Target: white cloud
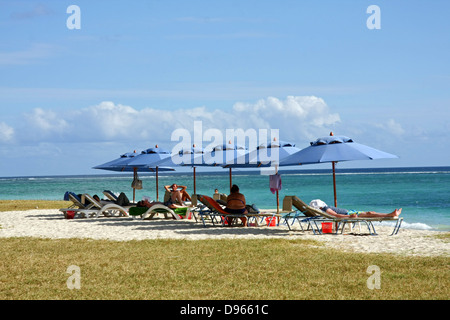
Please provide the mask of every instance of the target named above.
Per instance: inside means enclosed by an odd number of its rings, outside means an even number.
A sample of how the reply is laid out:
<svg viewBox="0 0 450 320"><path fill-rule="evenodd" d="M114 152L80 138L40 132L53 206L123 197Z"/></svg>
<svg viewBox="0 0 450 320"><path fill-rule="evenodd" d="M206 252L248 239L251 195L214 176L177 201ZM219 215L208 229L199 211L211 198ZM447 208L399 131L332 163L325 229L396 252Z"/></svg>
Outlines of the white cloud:
<svg viewBox="0 0 450 320"><path fill-rule="evenodd" d="M0 142L11 142L14 137L15 130L4 122L0 122Z"/></svg>
<svg viewBox="0 0 450 320"><path fill-rule="evenodd" d="M22 136L23 140L28 139L42 141L88 142L117 141L139 143L149 145L156 143L171 143L170 139L173 131L180 128L184 128L193 133L194 121L202 121L203 132L209 129L217 129L225 133L225 129L280 129L280 138L287 140L307 140L315 138L340 121L339 115L331 112L323 99L313 96L288 96L283 100L273 97L259 100L253 103L237 102L230 110L212 109L202 107L172 110L152 108L146 108L139 110L132 107L108 101L101 102L100 104L72 111L55 111L38 108L25 116L27 134Z"/></svg>
<svg viewBox="0 0 450 320"><path fill-rule="evenodd" d="M401 125L393 119L388 119L386 122L378 124L375 126L386 131L391 134L395 135L396 136L400 136L404 134L406 132L405 131Z"/></svg>
<svg viewBox="0 0 450 320"><path fill-rule="evenodd" d="M261 121L265 122L268 127L280 129L280 137L284 136L288 139L312 139L323 134L324 131L340 122L340 116L336 113L331 113L327 105L323 99L313 96L288 96L284 101L274 97L270 97L266 99L262 99L253 104L237 103L234 105L233 110L241 114L241 122L253 121L256 126L264 124Z"/></svg>
<svg viewBox="0 0 450 320"><path fill-rule="evenodd" d="M128 136L133 130L133 124L141 118L138 111L129 106L125 106L120 104L116 105L112 102L103 102L98 105L76 111L74 117L77 119L85 118L84 123L80 123L82 129L93 137L97 136L96 131L100 134L102 138L107 140L122 136Z"/></svg>
<svg viewBox="0 0 450 320"><path fill-rule="evenodd" d="M45 110L41 108L35 108L31 113L25 114L26 126L25 130L29 133L25 136L38 138L47 137L52 137L56 134L57 135L63 135L66 130L68 130L69 126L68 122L71 119L65 120L64 115L58 114L56 112L49 110Z"/></svg>

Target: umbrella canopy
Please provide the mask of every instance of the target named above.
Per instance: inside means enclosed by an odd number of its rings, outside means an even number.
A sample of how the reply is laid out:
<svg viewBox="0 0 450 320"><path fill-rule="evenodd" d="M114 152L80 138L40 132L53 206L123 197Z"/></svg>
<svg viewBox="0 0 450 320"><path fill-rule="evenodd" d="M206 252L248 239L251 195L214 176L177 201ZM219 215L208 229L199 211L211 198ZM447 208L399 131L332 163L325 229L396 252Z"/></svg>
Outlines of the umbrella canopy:
<svg viewBox="0 0 450 320"><path fill-rule="evenodd" d="M254 150L247 153L237 158L230 164L226 164L224 167L242 168L278 166L281 160L301 150L295 146L295 144L289 142L283 141L277 141L275 138L274 140L266 144L265 143L260 145Z"/></svg>
<svg viewBox="0 0 450 320"><path fill-rule="evenodd" d="M93 169L99 169L112 171L123 172L136 172L134 171L143 172L155 172L156 167L151 165L142 165L139 163L137 164L131 161L138 160L143 153L148 151L142 151L142 153L137 153L135 151L120 155L119 158L113 160L97 166L93 167ZM168 166L164 167L159 166L159 171L174 171L174 169Z"/></svg>
<svg viewBox="0 0 450 320"><path fill-rule="evenodd" d="M398 158L397 156L392 154L381 151L355 142L351 139L345 136L335 136L330 132L330 136L317 139L316 141L312 142L310 146L295 153L287 157L280 162L280 166L285 166L331 162L333 171L333 180L335 205L337 207L335 174L335 163L340 161L363 160L369 160L387 158Z"/></svg>
<svg viewBox="0 0 450 320"><path fill-rule="evenodd" d="M196 147L194 143L193 147L183 148L176 155L172 155L171 160L181 166L190 166L194 167L198 166L202 166L206 165L203 158L204 150L203 148Z"/></svg>
<svg viewBox="0 0 450 320"><path fill-rule="evenodd" d="M351 139L344 136L330 136L328 137L320 138L313 142L312 141L310 146L281 161L280 165L296 165L329 162L336 162L358 160L369 160L387 158L399 158L396 156L355 142Z"/></svg>
<svg viewBox="0 0 450 320"><path fill-rule="evenodd" d="M126 153L122 155L118 158L98 166L92 167L95 169L99 169L112 171L123 172L134 172L134 178L133 182L138 180L137 172L156 172L157 175L159 171L174 171L175 169L168 167L160 167L149 165L137 165L130 163L143 154L144 150L141 154L135 152L130 153ZM133 203L135 200L135 188L133 188Z"/></svg>
<svg viewBox="0 0 450 320"><path fill-rule="evenodd" d="M139 168L142 168L152 166L152 164L162 160L170 157L171 153L167 150L162 148L160 148L156 144L155 148L151 148L144 150L137 156L128 163L128 165Z"/></svg>
<svg viewBox="0 0 450 320"><path fill-rule="evenodd" d="M95 169L100 169L114 171L133 171L133 167L127 167L128 163L132 160L139 154L134 151L135 152L131 152L120 155L119 158L117 158L113 160L97 166L93 167Z"/></svg>
<svg viewBox="0 0 450 320"><path fill-rule="evenodd" d="M204 154L205 165L214 166L224 166L228 164L233 164L236 158L239 158L247 153L247 149L243 146L234 144L232 144L230 140L227 144L223 144L215 146L211 151Z"/></svg>
<svg viewBox="0 0 450 320"><path fill-rule="evenodd" d="M135 168L135 170L140 171L147 171L151 170L156 172L156 200L159 201L158 178L158 171L174 171L175 169L169 166L162 166L157 163L165 159L170 158L171 154L167 149L159 148L157 144L154 148L150 148L143 151L137 156L129 162L127 166Z"/></svg>

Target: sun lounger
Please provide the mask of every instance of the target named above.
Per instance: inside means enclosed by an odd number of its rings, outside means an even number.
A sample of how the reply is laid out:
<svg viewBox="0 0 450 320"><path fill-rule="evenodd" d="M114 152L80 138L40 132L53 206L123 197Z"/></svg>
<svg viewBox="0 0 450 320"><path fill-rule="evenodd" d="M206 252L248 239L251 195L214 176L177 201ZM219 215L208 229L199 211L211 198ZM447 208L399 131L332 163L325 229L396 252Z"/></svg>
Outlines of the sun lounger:
<svg viewBox="0 0 450 320"><path fill-rule="evenodd" d="M200 211L199 214L204 226L206 227L205 219L209 218L214 227L217 223L225 227L226 221L225 216L232 218L246 218L245 214L231 214L225 211L223 207L212 198L204 195L197 195L197 199L204 205L203 210Z"/></svg>
<svg viewBox="0 0 450 320"><path fill-rule="evenodd" d="M226 222L226 217L233 218L247 218L248 221L253 218L254 218L256 222L256 226L259 226L258 218L264 219L265 218L269 218L268 222L272 222L273 219L276 219L282 215L276 215L276 212L272 213L256 213L236 214L232 214L227 212L217 201L210 197L203 195L198 195L198 200L203 203L205 207L201 211L200 209L199 215L202 221L204 226L206 226L205 218L209 217L213 225L217 223L222 224L220 225L225 226Z"/></svg>
<svg viewBox="0 0 450 320"><path fill-rule="evenodd" d="M72 211L84 218L88 218L90 217L97 218L103 215L108 217L117 216L128 216L128 211L129 207L123 207L111 202L100 202L96 201L93 197L88 194L83 194L81 198L76 195L72 193L69 193L69 199L78 207L76 208L73 206L66 208L59 209L63 212L65 217L67 217L67 212Z"/></svg>
<svg viewBox="0 0 450 320"><path fill-rule="evenodd" d="M149 208L145 207L134 207L129 209L129 215L132 216L140 216L142 219L149 220L153 219L155 215L159 214L163 214L167 219L168 217L169 213L173 219L179 220L181 219L179 215L180 214L175 212L179 209L172 209L164 205L160 204L155 204Z"/></svg>
<svg viewBox="0 0 450 320"><path fill-rule="evenodd" d="M112 191L108 190L104 190L103 193L107 199L108 198L110 201L114 201L113 202L118 200L118 198Z"/></svg>
<svg viewBox="0 0 450 320"><path fill-rule="evenodd" d="M315 234L316 232L314 227L316 224L313 225L312 222L313 219L318 219L323 218L318 213L310 210L305 210L305 203L300 199L296 196L290 196L290 203L294 206L296 210L290 216L292 219L292 224L293 226L296 220L303 232L305 230L303 227L303 223L307 224L306 230L311 229Z"/></svg>
<svg viewBox="0 0 450 320"><path fill-rule="evenodd" d="M292 220L291 225L293 225L295 221L295 218L300 215L305 216L297 209L293 209L293 202L292 198L295 196L285 196L283 200L282 206L282 210L278 213L280 214L282 219L284 219L284 223L289 227L289 220Z"/></svg>
<svg viewBox="0 0 450 320"><path fill-rule="evenodd" d="M81 198L76 194L73 192L67 191L64 196L64 200L73 202L73 203L66 208L60 209L61 212L63 212L65 218L69 218L67 212L69 212L73 213L82 217L88 217L94 214L98 211L98 208L91 208L95 205L93 203L85 204L82 198Z"/></svg>
<svg viewBox="0 0 450 320"><path fill-rule="evenodd" d="M73 202L72 203L69 207L70 208L74 208L85 209L87 206L83 203L81 198L76 194L73 192L67 191L64 196L64 200L69 201Z"/></svg>
<svg viewBox="0 0 450 320"><path fill-rule="evenodd" d="M99 217L99 216L103 215L108 217L121 216L127 217L129 209L134 206L121 206L115 203L114 203L107 201L99 201L101 202L96 201L93 197L88 194L83 194L83 197L93 204L94 207L99 209L95 217Z"/></svg>
<svg viewBox="0 0 450 320"><path fill-rule="evenodd" d="M125 193L121 192L118 196L111 191L109 190L104 190L103 193L107 199L108 200L102 200L102 202L110 201L120 206L125 207L133 206L136 204L132 202L130 202Z"/></svg>
<svg viewBox="0 0 450 320"><path fill-rule="evenodd" d="M338 233L340 226L342 234L346 224L351 223L359 222L363 223L367 226L368 230L371 235L377 235L373 222L378 221L397 221L391 234L392 235L397 234L401 226L403 218L395 217L354 217L343 218L334 216L323 211L319 209L316 209L308 205L299 198L293 195L293 203L305 216L309 218L308 221L313 228L313 233L322 233L321 229L317 223L324 221L329 221L337 223L337 227L334 233ZM295 219L299 220L301 218L297 216Z"/></svg>

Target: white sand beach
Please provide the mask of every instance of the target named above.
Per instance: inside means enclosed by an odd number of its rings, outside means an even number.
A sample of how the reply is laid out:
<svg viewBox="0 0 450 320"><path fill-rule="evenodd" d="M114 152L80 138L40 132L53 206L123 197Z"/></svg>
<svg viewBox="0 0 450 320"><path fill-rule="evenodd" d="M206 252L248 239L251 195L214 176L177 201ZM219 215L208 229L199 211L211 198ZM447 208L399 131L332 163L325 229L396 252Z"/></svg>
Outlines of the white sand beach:
<svg viewBox="0 0 450 320"><path fill-rule="evenodd" d="M264 239L273 238L296 239L313 239L324 243L325 247L329 247L352 252L389 253L403 255L426 256L450 256L450 245L449 240L435 237L443 232L400 228L398 235L390 236L393 227L375 224L378 236L369 235L366 228L361 225L361 234L357 226L352 233L315 235L310 231L302 232L297 225L295 230L289 231L286 226L272 227L215 227L211 225L206 228L201 223L194 220L171 220L160 218L152 220L142 220L138 218L112 217L103 217L95 219L64 219L63 214L57 210L30 210L28 211L20 211L0 212L0 238L17 237L30 237L60 239L73 238L100 239L104 240L123 241L153 239L180 239L193 240L216 239Z"/></svg>

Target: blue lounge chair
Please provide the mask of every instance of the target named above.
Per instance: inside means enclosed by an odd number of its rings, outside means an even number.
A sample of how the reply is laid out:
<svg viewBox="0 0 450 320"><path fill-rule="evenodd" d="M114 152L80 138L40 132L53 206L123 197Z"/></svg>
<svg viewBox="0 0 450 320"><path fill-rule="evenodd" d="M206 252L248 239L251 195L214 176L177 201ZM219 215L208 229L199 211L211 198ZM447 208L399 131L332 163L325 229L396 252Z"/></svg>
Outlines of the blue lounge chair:
<svg viewBox="0 0 450 320"><path fill-rule="evenodd" d="M307 222L312 226L314 234L322 234L322 231L318 223L326 221L338 223L335 231L336 235L341 227L341 235L346 224L363 223L367 226L368 230L371 235L378 235L372 222L391 221L395 221L396 223L392 232L390 236L398 234L400 228L403 220L403 218L399 217L353 217L343 218L334 216L323 211L319 209L316 209L308 205L296 196L293 196L293 204L296 203L296 207L307 217ZM299 222L301 218L297 216L296 218Z"/></svg>

